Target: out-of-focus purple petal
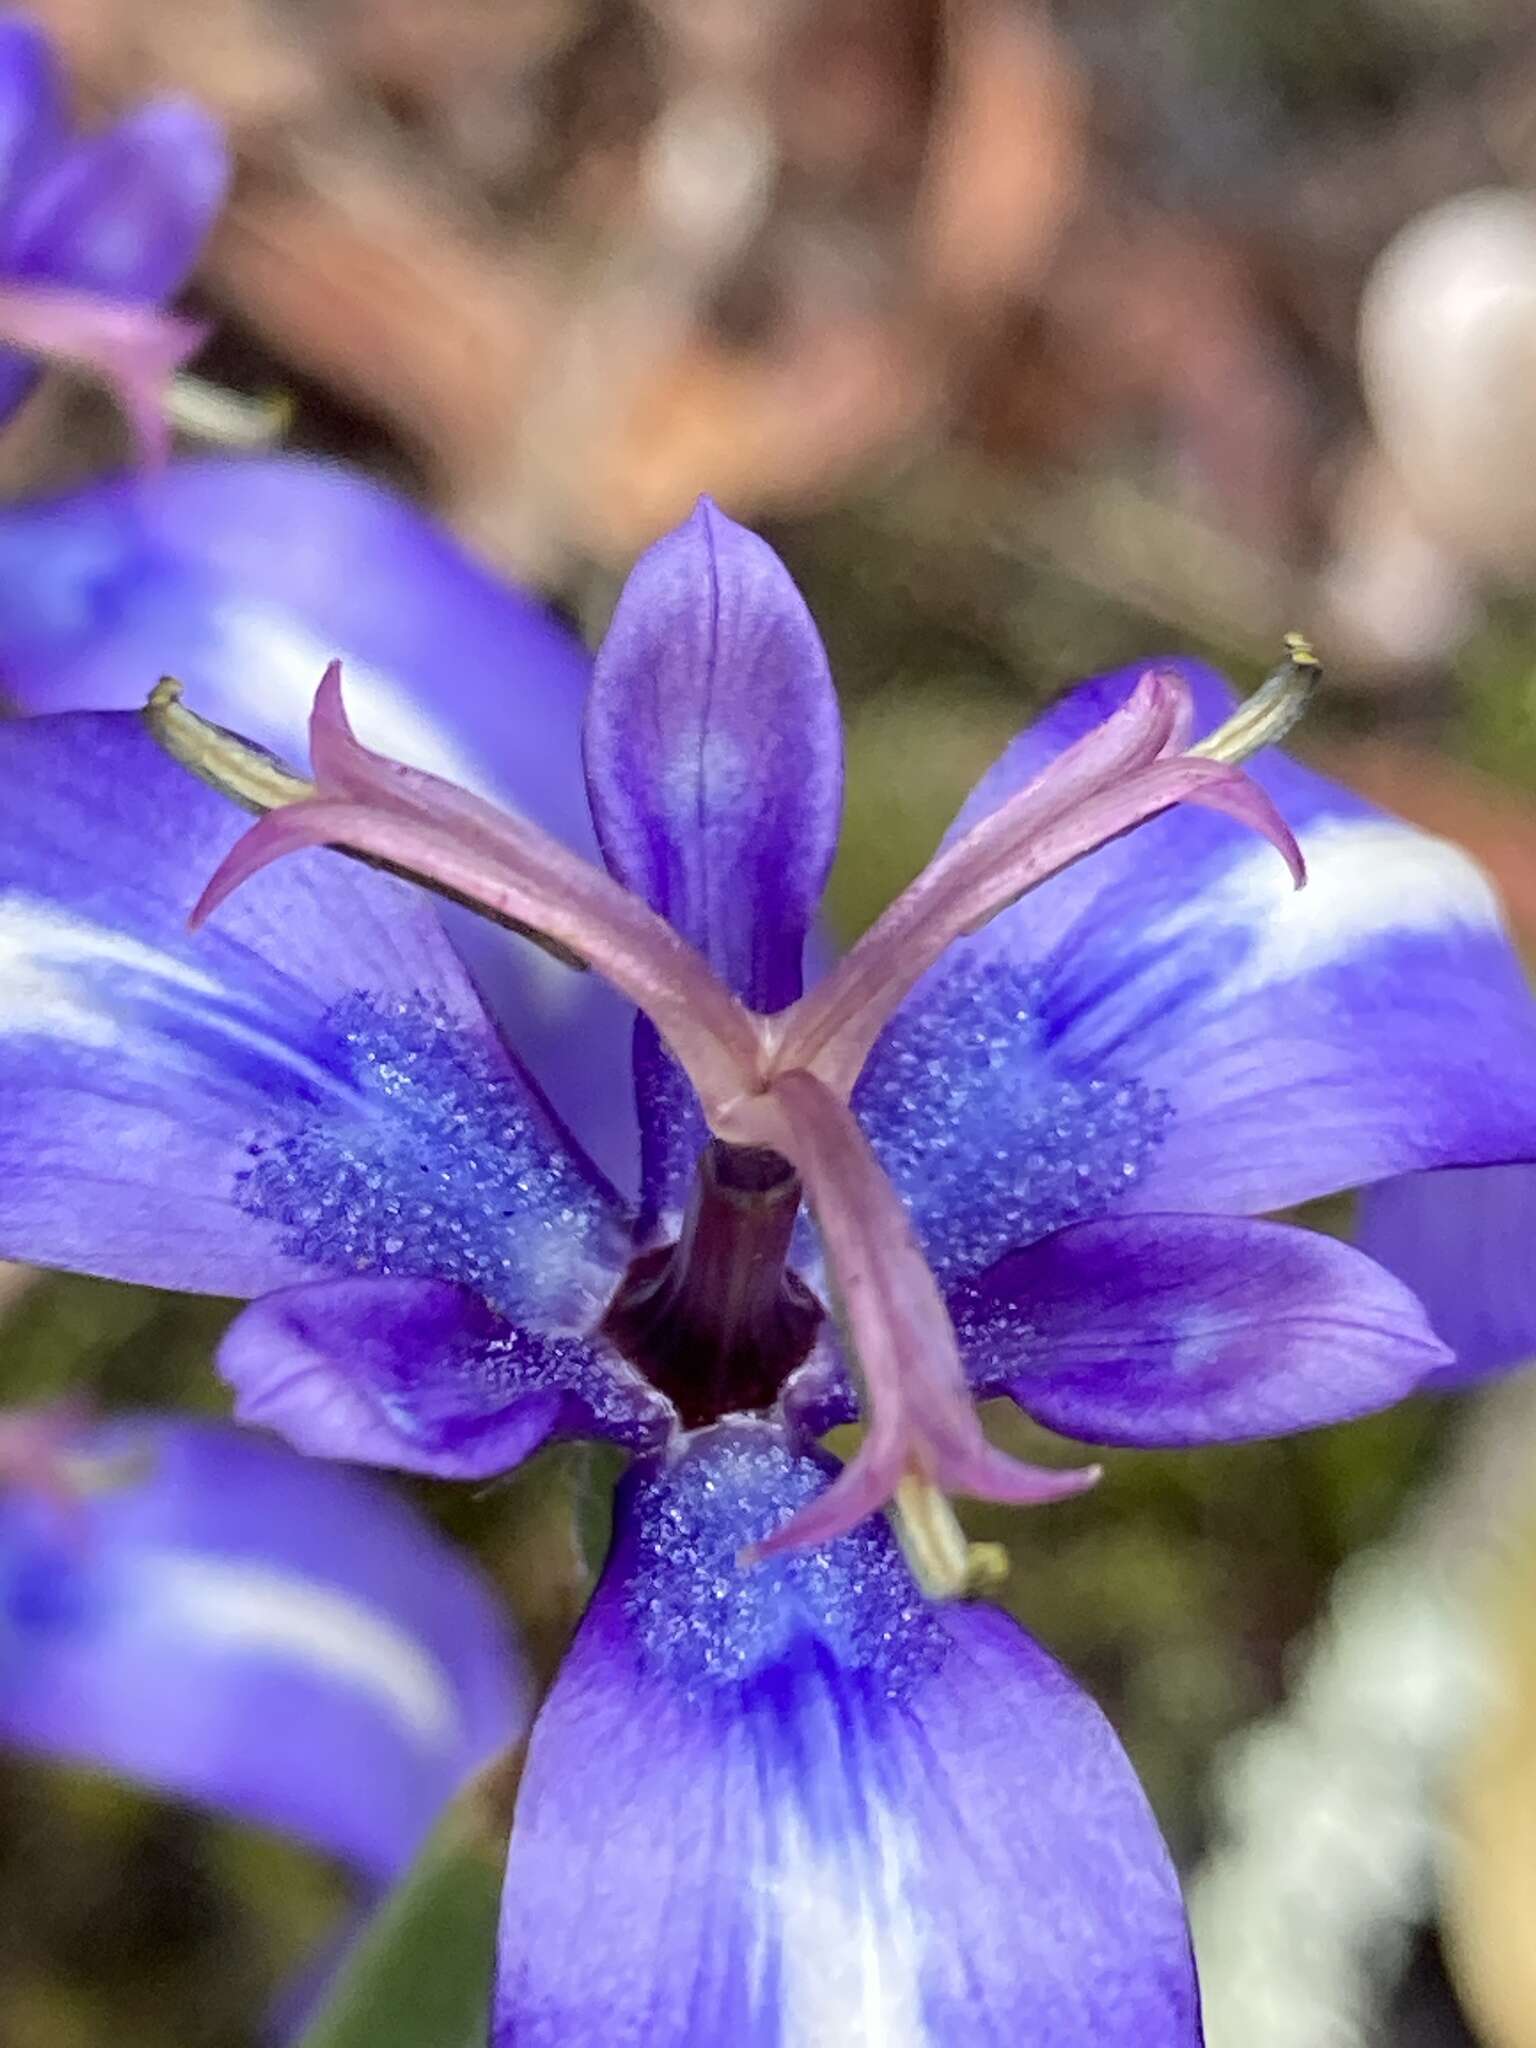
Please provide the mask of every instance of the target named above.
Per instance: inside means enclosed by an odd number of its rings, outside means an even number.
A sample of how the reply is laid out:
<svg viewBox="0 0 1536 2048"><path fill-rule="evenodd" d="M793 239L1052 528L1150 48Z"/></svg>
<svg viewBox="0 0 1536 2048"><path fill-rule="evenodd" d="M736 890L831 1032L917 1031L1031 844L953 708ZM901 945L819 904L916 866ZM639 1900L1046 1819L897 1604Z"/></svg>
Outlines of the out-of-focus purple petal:
<svg viewBox="0 0 1536 2048"><path fill-rule="evenodd" d="M45 172L61 150L67 130L62 82L53 46L39 24L20 14L10 14L0 21L0 272L8 270L16 215L39 174ZM36 361L7 349L0 351L0 421L9 418L31 391L40 373Z"/></svg>
<svg viewBox="0 0 1536 2048"><path fill-rule="evenodd" d="M10 13L0 20L0 253L10 256L10 235L18 202L29 192L35 179L59 152L66 132L66 112L58 62L50 39L36 21L21 13Z"/></svg>
<svg viewBox="0 0 1536 2048"><path fill-rule="evenodd" d="M1364 1249L1404 1280L1426 1306L1433 1327L1455 1356L1425 1382L1431 1388L1453 1388L1536 1360L1536 1164L1449 1171L1403 1177L1366 1190L1360 1199L1357 1236Z"/></svg>
<svg viewBox="0 0 1536 2048"><path fill-rule="evenodd" d="M835 850L842 791L841 726L824 650L804 602L773 549L703 498L688 521L647 550L632 569L597 657L584 725L584 759L594 819L608 867L698 948L734 993L760 1012L777 1011L799 995L805 941Z"/></svg>
<svg viewBox="0 0 1536 2048"><path fill-rule="evenodd" d="M816 1466L787 1452L769 1429L717 1430L668 1469L644 1468L621 1491L615 1554L532 1736L509 1859L493 2042L497 2048L596 2048L617 2042L795 2048L818 2042L1077 2048L1196 2048L1199 2006L1177 1883L1146 1803L1114 1736L1092 1703L1010 1619L989 1608L924 1606L885 1527L875 1523L820 1552L743 1570L737 1555L820 1483Z"/></svg>
<svg viewBox="0 0 1536 2048"><path fill-rule="evenodd" d="M860 1112L927 1235L964 1235L990 1214L992 1256L1013 1242L1114 1209L1263 1211L1421 1166L1494 1163L1536 1156L1536 1014L1487 881L1465 853L1402 824L1282 756L1258 756L1249 770L1298 833L1311 881L1296 893L1272 855L1223 819L1186 807L1087 857L953 950L908 1000L873 1056L884 1104L865 1099ZM982 816L1129 695L1142 671L1134 668L1082 685L1012 746L961 814L960 827ZM997 1199L990 1204L934 1173L947 1133L986 1135ZM1232 700L1212 671L1175 663L1195 693L1199 731L1216 725ZM948 1070L921 1075L921 1048L961 1019L965 1035ZM926 1163L897 1158L917 1125L940 1136ZM903 1113L892 1090L905 1071L922 1099Z"/></svg>
<svg viewBox="0 0 1536 2048"><path fill-rule="evenodd" d="M250 1169L252 1138L316 1124L327 1104L355 1095L330 1017L361 990L401 1002L423 999L444 1025L489 1038L474 993L419 893L331 854L311 854L255 884L209 934L190 935L185 920L203 879L241 829L242 814L162 754L137 719L120 713L0 722L0 979L7 1082L0 1104L0 1247L7 1256L210 1293L257 1293L325 1268L283 1249L281 1232L237 1205L238 1178Z"/></svg>
<svg viewBox="0 0 1536 2048"><path fill-rule="evenodd" d="M273 456L182 461L156 479L112 479L52 500L5 508L0 534L0 682L25 711L139 707L160 673L175 673L204 714L299 763L307 757L307 727L316 689L331 658L345 664L349 710L364 742L522 810L576 847L594 848L579 764L580 710L591 663L579 643L540 606L484 571L446 532L400 496L340 466L309 458Z"/></svg>
<svg viewBox="0 0 1536 2048"><path fill-rule="evenodd" d="M211 116L189 102L166 100L147 104L104 131L72 143L24 197L11 224L10 267L21 279L46 280L114 297L151 303L169 296L186 281L223 202L229 179L229 151L221 127Z"/></svg>
<svg viewBox="0 0 1536 2048"><path fill-rule="evenodd" d="M466 1479L496 1477L555 1436L605 1436L632 1446L662 1441L672 1420L671 1407L608 1347L515 1327L463 1287L429 1279L355 1278L285 1289L256 1302L239 1316L219 1347L218 1367L236 1391L240 1419L270 1427L307 1453Z"/></svg>
<svg viewBox="0 0 1536 2048"><path fill-rule="evenodd" d="M1064 1434L1093 1442L1149 1446L1244 1440L1318 1427L1383 1408L1410 1393L1447 1359L1415 1297L1364 1254L1323 1235L1283 1225L1222 1216L1144 1215L1082 1224L1006 1257L953 1300L962 1355L978 1394L1008 1393L1037 1420Z"/></svg>
<svg viewBox="0 0 1536 2048"><path fill-rule="evenodd" d="M538 604L495 578L406 500L335 465L295 457L178 462L154 478L113 480L53 501L0 510L0 688L29 712L87 707L137 708L161 673L178 675L197 711L300 763L315 688L332 657L344 661L349 709L364 742L464 785L532 818L579 851L596 853L579 761L581 707L591 663L583 648ZM573 1127L613 1175L631 1181L634 1122L629 1073L630 1009L597 981L563 968L525 942L450 913L449 924L515 1044Z"/></svg>
<svg viewBox="0 0 1536 2048"><path fill-rule="evenodd" d="M0 1623L6 1650L0 1681L0 1740L27 1753L114 1769L160 1791L293 1833L383 1883L399 1873L458 1784L520 1733L526 1698L505 1622L489 1592L429 1527L363 1477L307 1461L246 1431L183 1420L132 1419L94 1429L79 1444L88 1482L75 1518L61 1517L55 1505L14 1491L0 1499Z"/></svg>

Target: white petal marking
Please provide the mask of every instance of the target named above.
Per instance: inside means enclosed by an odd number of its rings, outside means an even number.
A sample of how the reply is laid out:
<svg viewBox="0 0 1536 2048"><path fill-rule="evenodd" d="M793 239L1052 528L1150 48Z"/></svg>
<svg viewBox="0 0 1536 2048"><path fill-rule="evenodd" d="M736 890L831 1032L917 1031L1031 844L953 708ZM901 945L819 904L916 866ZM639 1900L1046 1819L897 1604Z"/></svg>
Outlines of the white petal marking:
<svg viewBox="0 0 1536 2048"><path fill-rule="evenodd" d="M453 1688L442 1666L401 1628L349 1594L255 1563L149 1548L134 1559L139 1595L170 1631L200 1637L222 1649L309 1668L316 1675L373 1698L421 1748L446 1753L460 1741L461 1724Z"/></svg>
<svg viewBox="0 0 1536 2048"><path fill-rule="evenodd" d="M145 978L186 995L217 1001L224 992L213 978L168 953L104 925L72 918L49 903L19 892L0 895L0 1030L14 1035L37 1033L93 1049L108 1049L119 1043L123 1022L102 1004L92 978L105 969Z"/></svg>
<svg viewBox="0 0 1536 2048"><path fill-rule="evenodd" d="M295 746L295 735L304 731L320 679L332 658L341 658L348 711L364 744L479 794L516 814L519 808L504 787L488 777L474 753L441 728L422 707L409 682L367 663L315 635L302 620L278 607L242 599L215 606L209 627L222 694L234 706L218 715L296 766L303 766L303 748ZM521 947L518 957L525 1000L545 1019L556 1022L575 1011L583 995L583 978L536 949Z"/></svg>
<svg viewBox="0 0 1536 2048"><path fill-rule="evenodd" d="M1306 887L1297 892L1269 846L1247 850L1214 881L1147 933L1148 949L1156 954L1183 941L1233 931L1251 934L1252 943L1221 979L1221 1000L1300 977L1345 959L1371 940L1395 934L1433 934L1457 929L1498 932L1503 924L1497 896L1486 874L1462 848L1395 821L1332 818L1300 836L1310 875Z"/></svg>
<svg viewBox="0 0 1536 2048"><path fill-rule="evenodd" d="M919 1850L911 1828L869 1787L866 1810L846 1813L841 1828L823 1811L809 1820L801 1801L812 1788L795 1787L774 1821L771 1867L764 1880L765 1905L773 1920L769 1939L782 1960L783 2040L795 2043L839 2043L841 2048L928 2048L920 1971L924 1943L907 1901L908 1888L919 1867Z"/></svg>
<svg viewBox="0 0 1536 2048"><path fill-rule="evenodd" d="M46 901L16 890L0 896L0 1036L39 1036L89 1052L142 1053L146 1028L155 1040L155 1064L167 1068L176 1058L207 1073L177 1029L177 1022L210 1021L228 1045L241 1047L294 1074L312 1089L334 1096L348 1108L355 1106L355 1093L303 1050L285 1041L258 1011L241 1012L238 995L212 975L171 953L107 925L75 917Z"/></svg>
<svg viewBox="0 0 1536 2048"><path fill-rule="evenodd" d="M296 732L303 732L319 682L332 658L341 657L348 705L363 743L482 794L502 798L486 785L472 757L425 713L403 680L366 663L315 634L302 620L278 607L241 598L216 606L209 627L224 690L245 688L252 735L291 756Z"/></svg>

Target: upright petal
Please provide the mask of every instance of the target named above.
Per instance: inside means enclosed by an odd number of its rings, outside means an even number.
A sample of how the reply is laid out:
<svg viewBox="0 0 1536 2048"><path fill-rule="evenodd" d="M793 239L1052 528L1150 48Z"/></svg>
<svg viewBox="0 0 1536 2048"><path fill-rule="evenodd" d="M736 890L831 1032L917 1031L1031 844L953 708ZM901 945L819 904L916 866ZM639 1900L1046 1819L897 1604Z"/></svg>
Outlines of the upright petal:
<svg viewBox="0 0 1536 2048"><path fill-rule="evenodd" d="M1198 1998L1176 1881L1144 1799L1113 1735L1090 1701L1007 1617L987 1608L925 1608L884 1528L875 1523L820 1552L744 1570L737 1557L821 1483L816 1465L794 1457L768 1428L731 1425L707 1434L669 1467L638 1472L621 1493L615 1554L532 1737L509 1858L494 2035L495 2048L572 2048L642 2041L663 2048L730 2042L752 2048L920 2048L1196 2048Z"/></svg>
<svg viewBox="0 0 1536 2048"><path fill-rule="evenodd" d="M556 1436L606 1437L632 1447L664 1443L672 1420L671 1406L607 1346L513 1325L466 1288L438 1280L368 1276L283 1289L251 1305L237 1318L219 1348L218 1367L237 1392L236 1412L243 1421L272 1428L305 1453L465 1479L497 1478Z"/></svg>
<svg viewBox="0 0 1536 2048"><path fill-rule="evenodd" d="M110 1768L160 1791L295 1834L382 1884L398 1874L459 1782L518 1736L527 1700L506 1623L489 1590L426 1524L373 1484L223 1425L136 1417L91 1429L72 1450L81 1495L75 1508L14 1491L0 1498L0 1625L6 1648L0 1684L0 1742L34 1755Z"/></svg>
<svg viewBox="0 0 1536 2048"><path fill-rule="evenodd" d="M1312 1231L1238 1218L1147 1214L1082 1224L1007 1256L952 1299L962 1356L979 1394L1007 1393L1046 1427L1090 1442L1148 1446L1237 1441L1319 1427L1388 1406L1416 1389L1448 1360L1416 1299L1401 1283L1355 1249Z"/></svg>
<svg viewBox="0 0 1536 2048"><path fill-rule="evenodd" d="M733 992L759 1011L777 1011L800 995L804 947L834 853L842 798L842 732L825 653L811 616L782 563L767 544L703 498L688 521L649 549L632 570L597 658L584 726L584 758L593 817L608 867L698 948ZM707 1133L690 1087L642 1019L634 1053L642 1148L642 1230L679 1208Z"/></svg>
<svg viewBox="0 0 1536 2048"><path fill-rule="evenodd" d="M5 1255L203 1292L252 1293L324 1272L375 1247L334 1237L335 1224L390 1234L389 1214L360 1200L327 1209L359 1171L421 1177L416 1145L448 1122L439 1100L464 1064L453 1048L468 1041L488 1066L497 1131L524 1127L527 1147L542 1142L526 1091L495 1045L472 989L419 894L332 854L311 854L258 882L203 935L189 934L185 918L206 875L241 829L242 814L163 755L134 717L108 713L0 723L0 967L5 1085L0 1097L0 1250ZM438 1071L443 1087L418 1088L381 1120L379 1098ZM359 1116L388 1156L345 1156ZM309 1225L292 1208L306 1171L319 1209ZM409 1072L392 1083L379 1058L392 1048ZM498 1187L482 1180L462 1200L491 1204Z"/></svg>
<svg viewBox="0 0 1536 2048"><path fill-rule="evenodd" d="M585 719L584 754L594 821L609 868L698 948L734 993L760 1012L780 1010L800 993L803 949L835 849L842 790L841 729L825 654L805 604L772 548L703 499L689 520L643 555L631 573L597 658Z"/></svg>
<svg viewBox="0 0 1536 2048"><path fill-rule="evenodd" d="M318 682L332 657L345 662L349 707L364 741L480 792L532 818L581 851L594 850L579 757L581 705L591 664L581 645L526 595L498 581L408 501L335 465L298 457L179 462L155 478L108 481L55 500L0 511L0 687L27 711L139 707L160 674L177 674L198 710L299 763L306 757L305 728ZM633 1116L627 1065L631 1012L597 983L467 916L449 921L522 1055L611 1173L632 1172Z"/></svg>
<svg viewBox="0 0 1536 2048"><path fill-rule="evenodd" d="M1424 1303L1434 1328L1455 1356L1427 1379L1430 1388L1449 1388L1476 1381L1536 1359L1536 1163L1415 1175L1382 1183L1362 1194L1356 1234L1366 1250L1405 1282Z"/></svg>
<svg viewBox="0 0 1536 2048"><path fill-rule="evenodd" d="M225 197L229 176L229 151L221 128L213 118L189 102L166 100L145 105L105 131L73 143L24 198L11 224L10 267L22 278L49 281L132 301L157 302L179 289L193 267Z"/></svg>
<svg viewBox="0 0 1536 2048"><path fill-rule="evenodd" d="M1274 857L1221 817L1183 808L1092 854L954 949L910 998L872 1057L861 1112L926 1234L987 1236L995 1257L1007 1244L1114 1209L1263 1211L1414 1168L1536 1158L1536 1015L1489 884L1465 852L1404 825L1282 756L1260 756L1248 768L1298 835L1311 880L1296 893ZM1011 747L963 811L957 831L984 814L1083 731L1127 698L1141 671L1129 669L1082 686ZM987 1188L940 1182L918 1156L928 1129L989 1137ZM1182 662L1205 731L1229 711L1231 699L1211 671ZM922 1071L923 1048L960 1018L966 1043L949 1065Z"/></svg>

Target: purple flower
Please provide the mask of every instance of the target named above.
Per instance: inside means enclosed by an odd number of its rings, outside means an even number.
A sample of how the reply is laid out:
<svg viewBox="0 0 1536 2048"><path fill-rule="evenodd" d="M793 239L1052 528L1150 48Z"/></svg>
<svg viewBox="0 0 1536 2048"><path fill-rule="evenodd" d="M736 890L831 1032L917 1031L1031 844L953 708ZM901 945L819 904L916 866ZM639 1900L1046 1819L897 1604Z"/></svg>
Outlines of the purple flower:
<svg viewBox="0 0 1536 2048"><path fill-rule="evenodd" d="M1536 1357L1536 1266L1530 1251L1536 1240L1536 1165L1518 1163L1405 1176L1368 1189L1362 1198L1357 1235L1373 1256L1408 1283L1427 1308L1433 1327L1455 1357L1426 1380L1427 1387L1449 1390L1489 1378Z"/></svg>
<svg viewBox="0 0 1536 2048"><path fill-rule="evenodd" d="M499 582L408 501L337 465L295 457L180 459L154 475L112 479L44 501L0 509L0 691L28 712L138 707L159 674L173 672L210 716L289 756L301 748L316 678L334 654L345 659L349 705L365 738L526 814L581 851L596 852L580 761L581 711L592 667L589 653L532 600ZM494 1008L515 1024L518 1047L582 1143L614 1177L633 1172L633 1096L627 1073L629 1014L594 978L561 971L544 954L449 909L448 926Z"/></svg>
<svg viewBox="0 0 1536 2048"><path fill-rule="evenodd" d="M497 2040L935 2040L1067 2044L1195 2041L1197 2001L1175 1880L1131 1771L1092 1703L1001 1613L923 1600L877 1507L894 1498L903 1540L933 1579L962 1583L969 1564L942 1492L1044 1500L1092 1477L1020 1465L986 1443L972 1397L1003 1391L1060 1432L1111 1443L1203 1443L1313 1426L1393 1401L1446 1359L1410 1295L1357 1251L1253 1214L1408 1170L1536 1156L1536 1033L1489 891L1471 863L1279 759L1247 776L1188 739L1227 720L1232 700L1206 670L1165 662L1087 683L1006 752L919 883L805 996L798 963L834 844L841 774L836 708L815 628L771 550L706 506L637 565L599 657L585 722L585 772L606 874L534 824L355 741L332 672L315 707L308 784L160 703L161 731L267 815L248 833L122 714L59 715L0 729L13 802L0 826L0 945L10 997L0 1172L0 1252L252 1298L220 1355L243 1413L311 1451L473 1479L503 1470L555 1435L598 1433L634 1450L604 1580L533 1734L509 1864ZM504 1042L420 896L330 845L406 870L584 958L633 1002L642 1189L633 1208L591 1164ZM813 1437L856 1411L855 1377L868 1403L864 1446L840 1473Z"/></svg>
<svg viewBox="0 0 1536 2048"><path fill-rule="evenodd" d="M0 1743L38 1757L105 1767L161 1792L287 1832L350 1865L372 1891L389 1884L414 1855L442 1806L468 1775L508 1748L524 1727L527 1696L505 1624L492 1594L425 1524L363 1476L325 1467L232 1426L144 1415L91 1425L15 1412L0 1420Z"/></svg>
<svg viewBox="0 0 1536 2048"><path fill-rule="evenodd" d="M99 375L113 387L148 458L163 454L162 392L166 381L202 341L203 328L156 310L186 281L222 202L228 178L227 150L217 123L193 105L172 98L148 102L106 130L83 137L72 135L64 85L54 52L42 28L24 14L0 18L0 418L12 415L37 381L36 357L52 358Z"/></svg>

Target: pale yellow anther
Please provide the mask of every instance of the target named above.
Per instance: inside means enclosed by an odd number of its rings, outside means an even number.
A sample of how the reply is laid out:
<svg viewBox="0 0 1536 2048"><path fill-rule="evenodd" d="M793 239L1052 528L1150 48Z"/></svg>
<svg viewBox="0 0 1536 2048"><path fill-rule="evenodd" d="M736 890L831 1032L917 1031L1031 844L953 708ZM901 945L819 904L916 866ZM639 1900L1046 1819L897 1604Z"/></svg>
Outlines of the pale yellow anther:
<svg viewBox="0 0 1536 2048"><path fill-rule="evenodd" d="M1190 755L1237 765L1265 748L1281 742L1303 715L1323 675L1322 665L1306 638L1295 632L1284 635L1285 660L1233 715L1204 740L1187 750Z"/></svg>
<svg viewBox="0 0 1536 2048"><path fill-rule="evenodd" d="M279 446L292 426L296 407L290 395L276 392L260 396L237 393L209 381L183 372L172 379L164 401L167 423L186 437L221 447L256 450Z"/></svg>
<svg viewBox="0 0 1536 2048"><path fill-rule="evenodd" d="M262 814L315 796L315 784L287 768L267 751L192 712L182 702L182 684L168 675L153 688L142 714L151 733L166 752L210 786L247 809Z"/></svg>
<svg viewBox="0 0 1536 2048"><path fill-rule="evenodd" d="M892 1520L906 1560L923 1594L930 1599L942 1600L966 1597L993 1588L1008 1575L1007 1551L998 1543L973 1543L966 1537L948 1497L931 1482L913 1473L898 1481L892 1506Z"/></svg>
<svg viewBox="0 0 1536 2048"><path fill-rule="evenodd" d="M317 784L293 772L268 751L193 712L182 703L182 686L176 678L163 677L152 691L141 713L150 732L167 754L222 795L260 816L318 796ZM563 965L584 972L588 963L557 940L516 920L501 916L479 904L471 904L478 914L528 939ZM453 891L394 863L342 848L347 857L414 882L451 902L467 901Z"/></svg>

